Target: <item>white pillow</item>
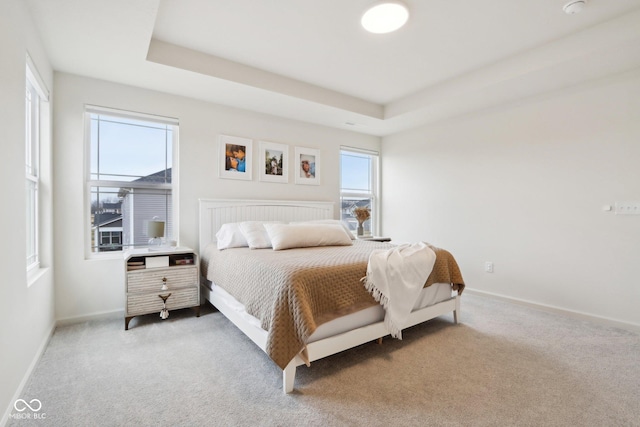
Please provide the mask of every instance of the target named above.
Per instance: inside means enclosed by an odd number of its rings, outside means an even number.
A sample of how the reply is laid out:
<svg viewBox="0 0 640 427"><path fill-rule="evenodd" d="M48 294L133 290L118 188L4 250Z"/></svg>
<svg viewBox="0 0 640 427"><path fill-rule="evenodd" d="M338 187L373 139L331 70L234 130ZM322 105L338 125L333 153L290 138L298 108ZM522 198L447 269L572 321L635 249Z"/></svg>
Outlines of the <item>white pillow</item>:
<svg viewBox="0 0 640 427"><path fill-rule="evenodd" d="M217 242L217 248L220 250L231 248L240 247L245 247L249 246L247 241L239 227L240 223L227 223L222 225L222 226L216 234Z"/></svg>
<svg viewBox="0 0 640 427"><path fill-rule="evenodd" d="M350 237L341 225L337 224L263 224L270 238L274 250L280 250L294 248L325 246L352 245L353 243Z"/></svg>
<svg viewBox="0 0 640 427"><path fill-rule="evenodd" d="M269 223L274 224L282 222L247 221L240 223L240 229L244 236L248 244L251 249L258 249L271 248L272 246L269 236L265 228L265 224Z"/></svg>
<svg viewBox="0 0 640 427"><path fill-rule="evenodd" d="M324 220L315 220L300 222L291 222L288 224L295 224L293 225L304 224L337 224L341 225L353 241L357 237L350 231L348 227L343 221L334 219L326 219Z"/></svg>

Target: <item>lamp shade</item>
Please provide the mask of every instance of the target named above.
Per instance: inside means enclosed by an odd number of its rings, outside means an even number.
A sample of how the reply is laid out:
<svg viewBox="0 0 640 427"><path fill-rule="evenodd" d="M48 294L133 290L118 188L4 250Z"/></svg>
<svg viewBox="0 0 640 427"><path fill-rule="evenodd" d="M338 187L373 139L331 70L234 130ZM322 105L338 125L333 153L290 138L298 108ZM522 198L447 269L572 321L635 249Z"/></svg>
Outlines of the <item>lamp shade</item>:
<svg viewBox="0 0 640 427"><path fill-rule="evenodd" d="M163 221L150 220L149 222L148 220L147 233L148 237L153 238L164 237L165 226L165 222Z"/></svg>

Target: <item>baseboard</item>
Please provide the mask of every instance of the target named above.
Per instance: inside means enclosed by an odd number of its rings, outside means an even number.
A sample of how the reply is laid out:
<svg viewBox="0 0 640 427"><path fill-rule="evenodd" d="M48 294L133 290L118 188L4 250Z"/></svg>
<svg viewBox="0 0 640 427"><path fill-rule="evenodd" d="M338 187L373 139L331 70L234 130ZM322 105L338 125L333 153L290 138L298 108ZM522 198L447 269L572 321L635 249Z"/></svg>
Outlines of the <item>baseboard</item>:
<svg viewBox="0 0 640 427"><path fill-rule="evenodd" d="M37 352L24 375L22 380L19 385L5 412L0 420L0 426L5 427L10 416L13 410L14 403L22 394L23 390L35 368L39 362L47 347L55 330L56 326L54 323L40 345Z"/></svg>
<svg viewBox="0 0 640 427"><path fill-rule="evenodd" d="M526 306L549 312L560 314L577 319L583 320L587 320L636 332L640 331L640 324L632 323L606 317L559 307L507 296L500 294L484 291L466 287L464 292L476 295L488 297Z"/></svg>
<svg viewBox="0 0 640 427"><path fill-rule="evenodd" d="M39 362L47 347L56 327L83 322L90 320L111 319L119 318L124 319L124 310L113 310L111 311L99 312L86 315L57 319L50 329L48 333L39 348L15 393L8 407L0 420L0 427L5 427L13 410L13 405L16 400L20 398L24 388L33 371Z"/></svg>
<svg viewBox="0 0 640 427"><path fill-rule="evenodd" d="M80 323L91 320L98 320L111 319L122 318L124 321L124 310L118 309L120 310L115 310L92 313L84 315L79 316L75 316L57 319L56 326L62 326L71 324Z"/></svg>

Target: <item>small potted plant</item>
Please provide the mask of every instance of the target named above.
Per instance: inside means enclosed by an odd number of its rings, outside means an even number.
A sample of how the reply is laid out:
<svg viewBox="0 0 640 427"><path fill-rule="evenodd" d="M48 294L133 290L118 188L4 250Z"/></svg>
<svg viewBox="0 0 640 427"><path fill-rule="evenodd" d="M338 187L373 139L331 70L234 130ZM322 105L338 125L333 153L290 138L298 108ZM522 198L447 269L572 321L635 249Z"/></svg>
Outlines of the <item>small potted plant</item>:
<svg viewBox="0 0 640 427"><path fill-rule="evenodd" d="M369 208L364 206L358 206L353 208L352 213L358 222L357 236L363 236L364 232L363 223L369 219L371 215Z"/></svg>

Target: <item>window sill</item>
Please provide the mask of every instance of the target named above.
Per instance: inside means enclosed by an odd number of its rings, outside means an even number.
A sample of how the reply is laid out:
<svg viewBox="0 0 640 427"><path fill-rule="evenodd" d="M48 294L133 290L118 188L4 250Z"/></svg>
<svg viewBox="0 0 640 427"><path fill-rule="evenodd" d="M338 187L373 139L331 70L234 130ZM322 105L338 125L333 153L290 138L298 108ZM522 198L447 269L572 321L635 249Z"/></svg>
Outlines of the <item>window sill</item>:
<svg viewBox="0 0 640 427"><path fill-rule="evenodd" d="M87 253L84 260L93 261L107 260L122 259L123 257L124 251L112 251L108 252L94 253Z"/></svg>
<svg viewBox="0 0 640 427"><path fill-rule="evenodd" d="M38 266L31 268L27 273L27 287L30 287L37 282L48 272L49 268L42 268Z"/></svg>

